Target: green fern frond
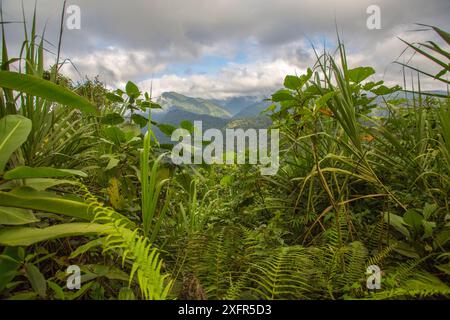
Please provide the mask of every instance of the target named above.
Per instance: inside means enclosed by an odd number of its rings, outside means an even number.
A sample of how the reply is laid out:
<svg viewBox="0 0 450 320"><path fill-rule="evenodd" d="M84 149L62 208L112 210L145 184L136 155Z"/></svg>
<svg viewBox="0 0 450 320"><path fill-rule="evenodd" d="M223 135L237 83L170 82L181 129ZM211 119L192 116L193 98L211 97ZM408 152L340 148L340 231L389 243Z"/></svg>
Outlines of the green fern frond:
<svg viewBox="0 0 450 320"><path fill-rule="evenodd" d="M387 231L388 225L383 217L380 218L378 222L373 228L370 233L370 235L368 241L367 246L370 251L378 249L383 243L383 238L386 234L387 236Z"/></svg>
<svg viewBox="0 0 450 320"><path fill-rule="evenodd" d="M401 283L397 287L372 294L370 298L377 299L398 299L419 298L423 299L428 298L446 298L450 297L450 287L443 282L438 278L426 272L420 271L416 271L415 273Z"/></svg>
<svg viewBox="0 0 450 320"><path fill-rule="evenodd" d="M129 286L136 275L137 280L143 297L148 300L162 300L167 298L173 285L173 281L169 279L169 274L162 274L162 261L159 256L159 250L151 245L148 239L140 234L142 231L136 228L134 231L129 227L133 225L129 219L122 217L110 208L104 207L89 191L85 186L81 186L85 200L89 205L94 215L94 222L111 225L114 231L108 233L103 244L104 249L103 252L113 251L119 253L122 257L122 267L127 262L131 262L131 270L129 280Z"/></svg>
<svg viewBox="0 0 450 320"><path fill-rule="evenodd" d="M348 248L349 249L346 253L347 266L345 274L345 284L350 285L359 282L365 278L366 268L366 262L368 254L368 251L362 243L358 241L351 243Z"/></svg>
<svg viewBox="0 0 450 320"><path fill-rule="evenodd" d="M314 264L309 252L305 248L297 246L282 247L266 253L260 260L250 264L250 268L246 275L248 283L252 284L246 288L255 294L257 298L270 300L277 299L298 298L306 299L310 297L309 294L314 291L313 280L315 277Z"/></svg>
<svg viewBox="0 0 450 320"><path fill-rule="evenodd" d="M246 273L244 273L244 276L239 277L237 280L231 283L229 288L223 299L226 300L236 300L241 299L242 292L245 287L246 281L247 281L246 276L245 278Z"/></svg>
<svg viewBox="0 0 450 320"><path fill-rule="evenodd" d="M382 261L386 259L392 252L396 246L396 244L392 244L384 248L380 251L374 256L368 259L367 263L366 264L366 268L371 265L380 265Z"/></svg>

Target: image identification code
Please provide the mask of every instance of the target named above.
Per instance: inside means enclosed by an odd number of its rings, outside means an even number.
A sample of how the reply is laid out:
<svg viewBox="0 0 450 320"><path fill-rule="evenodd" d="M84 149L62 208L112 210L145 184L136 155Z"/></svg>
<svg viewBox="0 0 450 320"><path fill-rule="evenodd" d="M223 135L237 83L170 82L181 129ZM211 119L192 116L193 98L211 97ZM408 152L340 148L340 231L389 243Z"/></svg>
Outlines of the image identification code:
<svg viewBox="0 0 450 320"><path fill-rule="evenodd" d="M179 307L178 314L181 315L202 315L208 318L214 314L229 315L272 315L272 310L270 305L256 305L235 304L237 305L229 304L224 304L219 308L203 306L189 306L187 303L185 306Z"/></svg>

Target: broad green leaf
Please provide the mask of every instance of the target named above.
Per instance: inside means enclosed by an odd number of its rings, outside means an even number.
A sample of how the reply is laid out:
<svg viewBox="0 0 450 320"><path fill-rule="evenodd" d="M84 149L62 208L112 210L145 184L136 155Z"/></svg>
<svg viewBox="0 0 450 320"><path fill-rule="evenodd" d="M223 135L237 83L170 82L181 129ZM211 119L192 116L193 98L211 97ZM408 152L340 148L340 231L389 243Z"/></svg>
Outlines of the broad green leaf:
<svg viewBox="0 0 450 320"><path fill-rule="evenodd" d="M382 85L374 89L373 89L370 91L376 95L381 96L391 94L400 90L401 90L401 87L397 86L392 87L390 88L383 85Z"/></svg>
<svg viewBox="0 0 450 320"><path fill-rule="evenodd" d="M136 84L132 83L134 82L129 81L126 85L126 92L128 96L132 98L136 98L139 97L140 93L139 89Z"/></svg>
<svg viewBox="0 0 450 320"><path fill-rule="evenodd" d="M131 117L132 121L138 125L142 128L144 128L148 123L148 119L141 115L137 114L133 114Z"/></svg>
<svg viewBox="0 0 450 320"><path fill-rule="evenodd" d="M351 81L358 84L360 83L372 75L375 74L375 70L373 68L369 67L358 67L347 71L348 72L348 76L350 80Z"/></svg>
<svg viewBox="0 0 450 320"><path fill-rule="evenodd" d="M394 247L393 250L404 256L415 259L419 259L421 257L420 256L415 249L404 242L397 242Z"/></svg>
<svg viewBox="0 0 450 320"><path fill-rule="evenodd" d="M77 182L68 180L55 179L41 178L35 178L31 179L26 179L25 181L25 185L34 189L38 191L44 191L55 186L63 184L73 184L71 185L77 184Z"/></svg>
<svg viewBox="0 0 450 320"><path fill-rule="evenodd" d="M311 78L313 73L311 69L309 68L308 67L306 75L296 76L290 75L286 76L284 83L285 87L292 90L296 90L302 88Z"/></svg>
<svg viewBox="0 0 450 320"><path fill-rule="evenodd" d="M146 111L148 109L162 109L162 106L160 104L149 101L142 101L139 106L142 111Z"/></svg>
<svg viewBox="0 0 450 320"><path fill-rule="evenodd" d="M102 124L111 125L117 125L123 123L125 120L120 114L116 113L111 113L102 117L100 121Z"/></svg>
<svg viewBox="0 0 450 320"><path fill-rule="evenodd" d="M56 283L52 281L48 280L47 281L48 287L49 287L53 290L55 294L57 299L61 300L65 300L65 297L63 289Z"/></svg>
<svg viewBox="0 0 450 320"><path fill-rule="evenodd" d="M32 223L39 221L33 214L30 210L18 208L4 207L0 207L0 225L22 225Z"/></svg>
<svg viewBox="0 0 450 320"><path fill-rule="evenodd" d="M383 81L379 81L377 82L368 82L364 84L363 89L363 90L367 91L371 90L376 87L381 85L385 82Z"/></svg>
<svg viewBox="0 0 450 320"><path fill-rule="evenodd" d="M69 223L67 224L60 224L45 228L28 228L24 227L16 228L5 228L0 231L0 245L9 246L29 246L44 241L75 236L89 235L94 234L105 234L114 230L109 226L91 223Z"/></svg>
<svg viewBox="0 0 450 320"><path fill-rule="evenodd" d="M272 100L275 102L280 102L292 100L294 100L296 99L292 96L290 91L288 90L280 90L273 94L272 96Z"/></svg>
<svg viewBox="0 0 450 320"><path fill-rule="evenodd" d="M106 97L109 101L114 102L124 102L123 98L120 96L116 94L109 92L105 94Z"/></svg>
<svg viewBox="0 0 450 320"><path fill-rule="evenodd" d="M151 103L148 101L138 101L137 104L142 111L146 111L144 110L151 108Z"/></svg>
<svg viewBox="0 0 450 320"><path fill-rule="evenodd" d="M31 132L32 124L31 120L21 116L17 115L8 115L0 120L0 174L2 174L7 163L12 154L26 141L29 134Z"/></svg>
<svg viewBox="0 0 450 320"><path fill-rule="evenodd" d="M87 174L83 172L78 170L64 169L59 169L46 167L34 168L29 167L25 166L21 166L9 171L4 174L4 179L8 180L19 179L44 178L66 177L75 176L86 178Z"/></svg>
<svg viewBox="0 0 450 320"><path fill-rule="evenodd" d="M300 81L299 77L291 75L287 75L289 76L286 76L284 82L284 86L289 89L294 90L300 89L301 83L301 79Z"/></svg>
<svg viewBox="0 0 450 320"><path fill-rule="evenodd" d="M117 127L113 126L108 127L104 128L104 133L107 139L114 143L114 144L119 145L124 142L126 142L126 139L125 134L122 130Z"/></svg>
<svg viewBox="0 0 450 320"><path fill-rule="evenodd" d="M14 207L41 211L59 214L84 220L90 221L93 217L93 215L89 209L88 205L81 200L73 197L65 197L59 196L53 193L37 191L31 188L23 187L9 192L0 192L0 206L9 207Z"/></svg>
<svg viewBox="0 0 450 320"><path fill-rule="evenodd" d="M403 218L404 222L408 224L410 226L417 232L421 229L422 225L422 221L424 220L423 216L414 210L409 210L404 214Z"/></svg>
<svg viewBox="0 0 450 320"><path fill-rule="evenodd" d="M110 280L119 280L123 281L128 282L129 278L129 275L120 269L117 268L113 266L102 265L98 264L94 264L90 265L83 265L81 268L81 272L91 274L91 279L94 279L100 277L105 277Z"/></svg>
<svg viewBox="0 0 450 320"><path fill-rule="evenodd" d="M180 123L180 127L188 131L192 134L194 133L194 125L192 124L193 123L187 120L185 120Z"/></svg>
<svg viewBox="0 0 450 320"><path fill-rule="evenodd" d="M59 86L54 83L35 76L13 72L5 71L0 71L0 87L6 88L29 94L35 96L43 98L49 101L56 102L69 107L81 110L86 113L95 113L97 108L86 99L63 87Z"/></svg>
<svg viewBox="0 0 450 320"><path fill-rule="evenodd" d="M45 298L47 289L47 285L45 277L43 275L38 268L34 265L28 262L25 266L26 273L29 280L33 289L41 298Z"/></svg>
<svg viewBox="0 0 450 320"><path fill-rule="evenodd" d="M385 213L384 217L384 221L392 226L398 231L408 238L410 237L410 235L409 231L406 226L407 225L403 218L397 215L390 213Z"/></svg>
<svg viewBox="0 0 450 320"><path fill-rule="evenodd" d="M162 106L161 105L157 103L151 102L150 104L150 108L155 109L162 109Z"/></svg>
<svg viewBox="0 0 450 320"><path fill-rule="evenodd" d="M116 167L120 162L120 160L116 158L112 157L109 161L107 167L106 166L105 170L110 170Z"/></svg>
<svg viewBox="0 0 450 320"><path fill-rule="evenodd" d="M168 136L171 136L172 134L176 129L174 126L167 124L158 124L157 126L162 133Z"/></svg>

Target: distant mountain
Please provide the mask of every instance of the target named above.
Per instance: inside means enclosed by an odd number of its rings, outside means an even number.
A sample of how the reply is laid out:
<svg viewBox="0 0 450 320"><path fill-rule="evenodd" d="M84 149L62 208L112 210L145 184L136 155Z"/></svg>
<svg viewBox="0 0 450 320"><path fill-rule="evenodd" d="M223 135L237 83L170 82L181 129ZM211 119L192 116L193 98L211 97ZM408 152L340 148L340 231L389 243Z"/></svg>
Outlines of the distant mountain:
<svg viewBox="0 0 450 320"><path fill-rule="evenodd" d="M173 108L177 108L179 110L183 110L190 113L209 115L209 116L221 118L230 118L231 114L221 106L212 102L212 101L199 98L194 98L183 95L178 93L172 92L166 92L161 95L157 102L165 109L168 111Z"/></svg>
<svg viewBox="0 0 450 320"><path fill-rule="evenodd" d="M158 123L169 124L175 127L179 127L180 123L186 120L194 124L195 121L202 121L202 130L204 131L209 129L214 128L221 130L226 127L229 120L224 118L210 116L205 114L201 114L189 112L178 108L172 108L165 114L155 119ZM170 143L170 137L165 136L157 127L154 127L154 131L157 138L161 143Z"/></svg>
<svg viewBox="0 0 450 320"><path fill-rule="evenodd" d="M162 123L170 124L174 126L178 126L182 121L186 120L191 122L198 121L202 121L204 130L212 128L216 128L220 129L224 127L228 123L229 119L222 118L218 117L214 117L209 115L203 114L199 114L190 112L176 108L173 108L161 118L160 121Z"/></svg>
<svg viewBox="0 0 450 320"><path fill-rule="evenodd" d="M262 100L262 98L259 98L255 96L243 96L239 97L234 97L226 99L220 100L214 99L216 100L209 100L212 102L220 106L224 109L228 111L232 116L234 116L239 113L247 107L256 103Z"/></svg>
<svg viewBox="0 0 450 320"><path fill-rule="evenodd" d="M272 120L268 116L260 113L269 107L272 103L260 100L253 103L249 105L244 108L238 113L233 116L232 120L227 123L227 128L234 129L263 129L267 128L272 124Z"/></svg>
<svg viewBox="0 0 450 320"><path fill-rule="evenodd" d="M261 116L261 112L267 109L271 104L270 102L266 101L258 101L246 107L241 111L233 116L233 119L250 118L260 117Z"/></svg>
<svg viewBox="0 0 450 320"><path fill-rule="evenodd" d="M185 120L193 123L196 121L202 121L203 131L213 128L221 130L228 128L238 128L247 129L251 128L258 129L267 128L271 123L270 118L260 113L271 104L259 98L252 96L237 97L221 100L208 100L200 98L189 97L175 92L166 92L161 95L157 101L164 109L152 114L152 119L158 123L169 124L175 127L179 127L180 123ZM154 127L154 132L160 143L170 143L170 137L165 136L157 127Z"/></svg>

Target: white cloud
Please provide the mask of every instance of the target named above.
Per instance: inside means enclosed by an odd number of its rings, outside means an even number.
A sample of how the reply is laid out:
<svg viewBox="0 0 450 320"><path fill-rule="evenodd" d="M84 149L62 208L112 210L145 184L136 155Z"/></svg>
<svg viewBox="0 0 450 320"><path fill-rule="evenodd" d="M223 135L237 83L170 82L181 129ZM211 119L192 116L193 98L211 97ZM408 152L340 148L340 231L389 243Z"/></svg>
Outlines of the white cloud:
<svg viewBox="0 0 450 320"><path fill-rule="evenodd" d="M131 0L125 5L121 0L71 0L70 4L81 6L82 20L80 31L65 31L63 42L63 56L71 59L82 73L91 76L100 74L102 80L112 87L122 86L128 79L137 82L152 78L152 74L165 74L154 79L154 91L176 90L188 94L203 96L229 96L234 94L259 93L280 87L285 74L312 66L314 55L309 45L309 39L313 39L319 49L324 40L329 43L336 38L335 21L348 50L348 57L352 65L373 65L386 81L402 83L401 69L391 64L406 46L395 37L399 36L409 40L421 40L430 38L431 33L405 32L416 27L410 23L419 22L440 26L445 29L450 28L448 16L450 5L449 0L376 0L381 9L382 30L370 30L366 29L367 5L374 4L372 0L281 0L277 1L247 0L218 0L213 2L205 0ZM246 64L230 64L215 74L207 75L195 74L186 76L171 74L165 68L172 65L187 65L201 61L202 57L213 56L232 60L237 53L247 56L252 61ZM55 7L55 0L38 0L38 18L41 28L50 17L45 38L55 44L58 34L60 3ZM5 16L10 20L21 20L21 7L16 0L3 0ZM8 39L18 51L23 40L22 30L15 25L6 25ZM30 19L35 0L23 0ZM430 65L422 59L416 57L412 61L419 66ZM75 80L80 78L68 65L65 69ZM425 78L423 84L433 89L436 85ZM148 80L142 83L149 88Z"/></svg>
<svg viewBox="0 0 450 320"><path fill-rule="evenodd" d="M174 91L196 97L211 98L226 98L235 96L250 95L265 95L282 86L284 77L288 74L300 74L305 70L301 70L294 65L290 64L283 60L279 59L274 61L260 61L249 64L230 64L221 70L218 74L210 75L206 75L196 74L187 76L167 75L149 81L145 81L139 84L143 89L148 91L152 87L154 96L157 96L166 91Z"/></svg>
<svg viewBox="0 0 450 320"><path fill-rule="evenodd" d="M77 56L71 59L73 63L82 75L86 75L92 77L97 75L101 75L102 79L107 81L109 85L116 86L122 86L127 80L136 78L144 74L147 75L164 70L165 65L158 62L154 55L149 52L141 50L127 50L114 47L110 47L104 50L96 51L89 55ZM79 76L70 64L66 64L63 71L74 79L77 79Z"/></svg>

